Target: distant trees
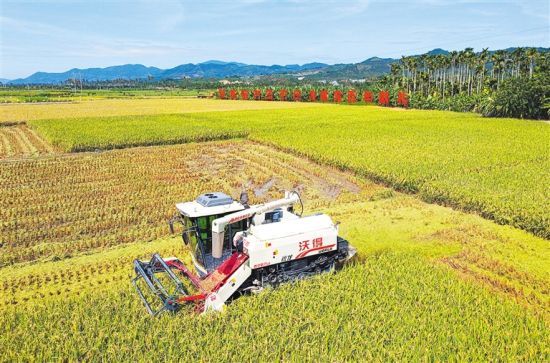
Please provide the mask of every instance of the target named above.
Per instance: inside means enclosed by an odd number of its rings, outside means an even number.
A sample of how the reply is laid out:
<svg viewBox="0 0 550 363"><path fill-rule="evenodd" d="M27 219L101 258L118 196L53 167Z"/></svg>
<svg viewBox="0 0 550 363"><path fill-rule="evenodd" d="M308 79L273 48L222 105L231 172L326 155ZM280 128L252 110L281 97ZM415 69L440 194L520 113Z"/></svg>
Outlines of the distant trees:
<svg viewBox="0 0 550 363"><path fill-rule="evenodd" d="M535 48L516 48L510 52L503 50L491 52L486 48L476 54L471 47L460 51L453 51L446 54L425 54L418 56L403 56L399 62L392 64L389 76L384 79L387 86L404 90L411 95L411 107L446 109L460 111L479 111L487 115L538 118L548 118L547 104L550 98L548 76L550 65L550 57L548 52L540 52ZM524 100L525 108L519 107L519 97ZM506 103L514 96L514 105ZM487 101L492 99L493 103Z"/></svg>
<svg viewBox="0 0 550 363"><path fill-rule="evenodd" d="M492 94L481 100L479 110L484 116L499 117L504 117L511 116L523 118L538 119L549 119L549 108L550 96L549 92L550 84L550 78L547 73L534 76L526 79L518 78L510 78L503 81L498 89Z"/></svg>
<svg viewBox="0 0 550 363"><path fill-rule="evenodd" d="M474 93L481 92L484 88L497 89L504 80L510 78L532 78L536 67L542 63L549 63L548 52L538 52L536 48L517 48L511 52L499 50L492 53L486 48L476 54L471 47L460 51L453 51L446 54L425 54L418 56L403 56L399 62L392 64L391 74L395 83L409 93L420 92L426 96L434 92L444 97L463 92L470 95Z"/></svg>

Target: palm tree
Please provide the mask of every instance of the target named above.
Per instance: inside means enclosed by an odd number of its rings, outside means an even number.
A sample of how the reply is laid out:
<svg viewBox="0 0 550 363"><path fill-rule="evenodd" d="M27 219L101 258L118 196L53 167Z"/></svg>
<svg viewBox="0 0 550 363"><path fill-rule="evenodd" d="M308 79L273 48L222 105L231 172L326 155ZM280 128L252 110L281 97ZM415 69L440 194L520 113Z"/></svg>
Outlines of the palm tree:
<svg viewBox="0 0 550 363"><path fill-rule="evenodd" d="M462 90L462 88L465 82L465 71L466 71L465 67L466 59L467 55L466 55L465 51L459 51L458 54L457 58L458 66L458 82L459 94Z"/></svg>
<svg viewBox="0 0 550 363"><path fill-rule="evenodd" d="M449 53L449 56L441 56L440 61L440 65L443 69L441 86L442 88L442 97L444 101L445 99L446 89L446 82L447 70L448 70L452 60L452 57Z"/></svg>
<svg viewBox="0 0 550 363"><path fill-rule="evenodd" d="M497 80L497 89L499 85L503 74L506 60L506 51L502 50L497 50L499 51L494 52L491 58L493 69L493 73Z"/></svg>
<svg viewBox="0 0 550 363"><path fill-rule="evenodd" d="M469 96L471 93L472 75L471 71L474 65L475 53L473 52L473 48L468 47L464 50L463 54L463 58L465 66L465 73L464 83L466 83L466 75L467 77L467 89Z"/></svg>
<svg viewBox="0 0 550 363"><path fill-rule="evenodd" d="M513 77L514 75L514 69L516 74L515 73L516 78L521 76L521 65L526 62L525 61L525 51L523 48L519 47L512 52L511 56L513 64L512 75Z"/></svg>
<svg viewBox="0 0 550 363"><path fill-rule="evenodd" d="M405 58L405 62L407 69L407 88L409 94L411 91L411 83L413 76L413 70L415 66L413 57L407 57Z"/></svg>
<svg viewBox="0 0 550 363"><path fill-rule="evenodd" d="M391 63L390 66L390 73L391 79L396 80L395 85L398 85L398 76L400 72L401 74L401 68L402 68L399 63Z"/></svg>
<svg viewBox="0 0 550 363"><path fill-rule="evenodd" d="M481 71L481 76L479 81L478 92L480 92L485 79L486 67L487 63L490 59L489 52L488 48L483 48L479 55L480 64L482 68Z"/></svg>
<svg viewBox="0 0 550 363"><path fill-rule="evenodd" d="M455 68L458 61L458 52L456 51L451 51L449 54L450 58L451 72L450 76L451 82L451 95L454 95L454 88Z"/></svg>
<svg viewBox="0 0 550 363"><path fill-rule="evenodd" d="M529 61L529 78L532 78L535 64L535 59L536 59L538 55L538 51L534 48L531 47L526 50L526 55Z"/></svg>
<svg viewBox="0 0 550 363"><path fill-rule="evenodd" d="M402 55L401 59L402 75L402 86L405 84L406 80L406 74L408 74L407 64L408 65L407 57L403 56Z"/></svg>
<svg viewBox="0 0 550 363"><path fill-rule="evenodd" d="M417 57L411 57L409 62L410 68L411 70L412 68L413 73L412 78L413 76L413 92L416 92L416 88L417 76L419 62Z"/></svg>
<svg viewBox="0 0 550 363"><path fill-rule="evenodd" d="M450 57L447 55L440 55L438 58L438 65L440 69L439 78L440 78L440 82L439 82L441 90L442 95L444 98L445 89L446 77L447 71L449 67L450 61Z"/></svg>

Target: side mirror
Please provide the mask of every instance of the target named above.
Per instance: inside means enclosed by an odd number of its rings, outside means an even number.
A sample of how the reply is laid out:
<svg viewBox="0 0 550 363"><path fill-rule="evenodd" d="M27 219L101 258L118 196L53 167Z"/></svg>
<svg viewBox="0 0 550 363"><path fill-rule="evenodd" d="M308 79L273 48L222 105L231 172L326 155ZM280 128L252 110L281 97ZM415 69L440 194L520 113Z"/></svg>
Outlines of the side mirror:
<svg viewBox="0 0 550 363"><path fill-rule="evenodd" d="M248 193L246 191L242 191L240 195L240 202L245 208L249 208L249 200Z"/></svg>
<svg viewBox="0 0 550 363"><path fill-rule="evenodd" d="M174 222L180 222L183 226L183 221L181 215L177 213L172 217L172 218L168 220L169 227L170 229L170 233L173 234L174 232Z"/></svg>
<svg viewBox="0 0 550 363"><path fill-rule="evenodd" d="M171 235L172 234L174 234L174 232L173 219L170 219L168 222Z"/></svg>

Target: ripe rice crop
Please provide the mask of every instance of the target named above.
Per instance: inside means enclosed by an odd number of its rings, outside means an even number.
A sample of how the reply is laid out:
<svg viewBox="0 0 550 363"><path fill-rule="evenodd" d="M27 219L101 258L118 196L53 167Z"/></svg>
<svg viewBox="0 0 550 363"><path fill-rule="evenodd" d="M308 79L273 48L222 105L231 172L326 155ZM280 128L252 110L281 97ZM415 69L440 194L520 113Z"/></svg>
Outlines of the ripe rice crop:
<svg viewBox="0 0 550 363"><path fill-rule="evenodd" d="M0 308L0 323L4 330L0 337L0 361L56 360L155 361L314 361L397 360L401 361L498 360L544 361L548 355L549 339L547 322L514 303L460 279L440 266L432 266L414 254L384 252L366 257L363 262L335 274L324 275L236 300L224 313L200 317L183 314L153 319L146 315L131 286L125 281L116 281L104 289L89 290L76 297L42 299L37 303L31 299L23 306Z"/></svg>
<svg viewBox="0 0 550 363"><path fill-rule="evenodd" d="M8 266L0 267L0 347L0 362L39 360L167 361L172 360L224 361L477 360L543 361L549 354L549 293L550 259L547 241L514 228L499 226L478 216L423 202L331 167L324 166L251 141L236 140L52 156L0 162L0 200L4 201L0 210L0 254ZM359 250L357 262L336 274L328 274L235 300L223 313L200 317L183 314L153 319L147 315L130 284L133 258L146 258L156 251L165 256L185 257L180 237L167 238L166 219L171 216L175 202L188 200L205 191L222 190L235 196L246 187L253 202L279 197L282 189L300 189L308 212L324 212L340 223L341 234ZM220 124L233 127L229 120L220 120ZM278 127L269 122L262 127Z"/></svg>
<svg viewBox="0 0 550 363"><path fill-rule="evenodd" d="M77 89L46 89L40 87L36 89L18 88L19 89L7 88L0 89L0 103L27 103L50 102L76 102L84 100L111 99L126 99L130 98L134 99L155 98L190 97L196 98L198 96L206 97L213 93L213 90L196 90L176 88L156 89L114 88L116 89Z"/></svg>
<svg viewBox="0 0 550 363"><path fill-rule="evenodd" d="M43 103L36 104L26 103L0 104L0 123L13 123L13 122L55 118L59 119L108 116L165 114L197 112L218 111L271 109L290 108L300 108L314 106L307 104L298 104L291 102L274 103L245 101L241 102L220 101L212 99L165 98L151 99L111 99L85 100L81 102Z"/></svg>
<svg viewBox="0 0 550 363"><path fill-rule="evenodd" d="M51 300L63 300L69 297L73 297L100 291L106 291L126 285L129 278L129 267L136 258L147 259L154 253L160 253L167 256L182 255L182 244L180 238L171 238L163 240L157 240L153 243L147 242L136 243L103 250L93 254L83 253L67 259L36 264L22 264L1 268L2 276L0 280L0 311L3 307L12 306L26 306L30 303L40 303Z"/></svg>
<svg viewBox="0 0 550 363"><path fill-rule="evenodd" d="M75 119L69 124L63 120L32 121L32 126L52 144L68 151L101 149L176 142L247 135L251 139L278 147L323 163L350 170L403 191L417 193L425 200L479 213L487 218L524 229L545 238L550 238L550 189L550 159L548 152L550 125L538 122L508 119L486 119L475 115L448 112L386 109L374 107L323 105L304 109L230 112L133 117L118 117ZM236 104L240 102L218 101Z"/></svg>

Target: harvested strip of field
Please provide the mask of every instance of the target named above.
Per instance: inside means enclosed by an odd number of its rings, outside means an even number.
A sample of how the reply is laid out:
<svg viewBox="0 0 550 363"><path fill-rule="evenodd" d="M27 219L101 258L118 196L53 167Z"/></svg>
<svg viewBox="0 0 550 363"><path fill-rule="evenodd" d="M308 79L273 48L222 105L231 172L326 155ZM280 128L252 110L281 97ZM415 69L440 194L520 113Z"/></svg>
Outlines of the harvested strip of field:
<svg viewBox="0 0 550 363"><path fill-rule="evenodd" d="M166 222L174 212L176 202L191 200L203 192L221 190L236 196L246 187L253 190L275 177L276 181L261 196L251 195L253 201L280 197L282 190L300 187L311 206L329 205L335 201L366 198L384 188L358 180L352 176L326 168L321 168L315 164L266 147L248 142L235 141L227 143L220 142L156 148L142 148L108 152L60 156L0 163L0 199L4 205L0 212L1 265L46 258L63 257L79 252L138 241L151 240L167 235L169 231ZM327 187L340 188L339 196L329 195L316 188L317 180L325 176Z"/></svg>
<svg viewBox="0 0 550 363"><path fill-rule="evenodd" d="M133 115L172 114L195 112L220 111L251 110L296 108L315 107L320 107L312 103L292 102L228 101L209 99L169 98L157 98L153 99L106 99L88 100L80 102L47 103L34 104L30 103L20 104L0 104L0 123L46 119L72 119L76 118Z"/></svg>
<svg viewBox="0 0 550 363"><path fill-rule="evenodd" d="M35 156L54 152L54 148L50 145L33 130L24 124L12 126L0 126L0 159L11 158Z"/></svg>

